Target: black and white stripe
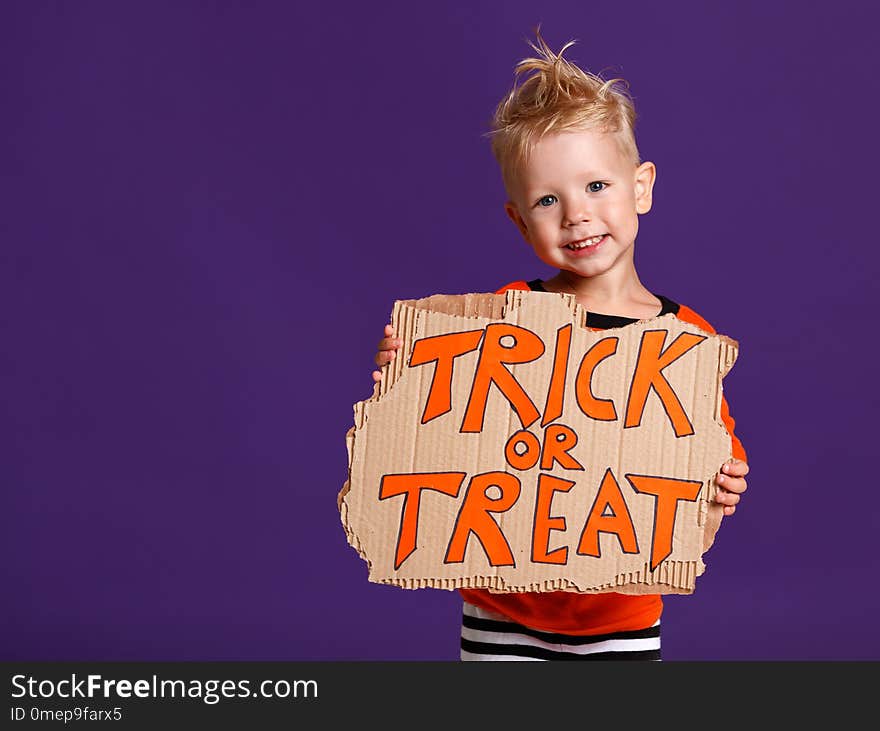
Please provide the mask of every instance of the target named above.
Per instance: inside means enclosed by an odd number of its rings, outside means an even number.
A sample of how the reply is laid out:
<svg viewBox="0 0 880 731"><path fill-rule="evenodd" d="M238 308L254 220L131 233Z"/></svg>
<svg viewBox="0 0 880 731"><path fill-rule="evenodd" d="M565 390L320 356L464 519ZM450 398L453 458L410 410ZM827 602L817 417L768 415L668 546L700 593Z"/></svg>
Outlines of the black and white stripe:
<svg viewBox="0 0 880 731"><path fill-rule="evenodd" d="M464 602L461 637L461 661L539 661L660 660L660 621L645 629L589 636L569 635L536 630L516 623L498 614Z"/></svg>

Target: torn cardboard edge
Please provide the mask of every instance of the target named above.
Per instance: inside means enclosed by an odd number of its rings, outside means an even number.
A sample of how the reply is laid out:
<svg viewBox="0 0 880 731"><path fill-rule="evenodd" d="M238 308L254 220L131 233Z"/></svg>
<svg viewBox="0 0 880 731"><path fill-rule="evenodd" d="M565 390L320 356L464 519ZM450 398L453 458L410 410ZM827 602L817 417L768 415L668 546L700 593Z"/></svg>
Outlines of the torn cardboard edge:
<svg viewBox="0 0 880 731"><path fill-rule="evenodd" d="M556 591L640 593L691 593L705 567L701 556L711 545L721 519L721 509L713 501L716 489L713 479L721 464L730 457L730 437L720 417L723 378L737 360L738 344L726 336L710 333L667 314L620 328L597 331L586 327L587 310L576 303L574 295L509 291L503 294L436 295L418 300L396 301L392 313L392 324L403 343L395 360L385 367L371 397L354 405L355 424L346 435L349 458L349 477L339 495L340 514L350 544L368 564L370 581L407 588L486 588L492 591ZM464 433L463 410L469 384L473 390L490 325L511 325L525 341L535 329L544 347L542 368L530 362L501 364L513 377L512 382L524 381L534 392L554 379L547 352L560 356L559 333L569 324L571 339L595 344L613 339L631 345L635 332L667 332L666 347L684 333L700 334L700 343L713 343L714 360L703 346L699 368L703 384L699 399L688 401L690 407L700 407L700 431L712 432L712 446L697 447L703 434L677 435L696 439L693 450L676 450L676 464L690 463L694 454L701 454L704 464L686 481L699 492L688 502L670 538L670 554L654 566L650 560L633 561L619 533L615 536L624 554L609 562L615 546L605 535L602 515L593 515L593 526L583 525L584 532L597 532L596 541L585 548L583 536L576 557L569 539L565 563L578 564L578 557L606 566L598 573L580 568L570 577L555 566L535 565L562 548L559 537L572 533L570 524L577 511L573 504L560 516L549 510L540 514L548 539L540 555L526 556L529 511L537 511L534 493L524 499L520 491L518 517L503 511L492 514L491 484L483 492L483 508L505 540L517 548L505 553L498 543L500 565L494 565L481 536L471 528L465 537L455 533L467 495L475 495L474 476L507 472L520 480L520 489L535 490L534 480L527 478L537 465L519 471L500 458L502 445L518 433L530 431L513 417L510 400L490 378L482 413L490 428L481 427L475 435L484 443L497 443L494 449L477 449L485 456L474 458L472 441L467 465L454 468L471 477L458 486L454 500L442 507L430 487L377 497L379 485L387 484L392 476L402 474L435 474L452 469L449 455L460 456L462 443L475 434ZM651 433L659 465L641 474L657 476L663 466L663 410L655 407L644 424L621 431L595 429L599 423L570 406L578 399L574 371L587 349L583 347L568 355L565 374L554 383L563 383L569 406L552 420L543 420L538 430L572 422L584 428L570 429L577 435L590 434L597 445L583 460L616 463L619 474L611 477L621 495L631 469L620 472L622 459L634 455L631 436L637 432ZM448 359L454 374L450 379L450 400L457 405L425 421L425 412L419 415L432 395L427 369L438 367L440 360L425 360L413 367L413 352L417 342L455 334L480 331L480 346ZM398 562L405 519L411 519L399 505L424 493L429 509L417 518L417 539L408 555L397 566L389 555L389 548L396 545ZM606 394L616 372L634 368L631 363L593 369L588 389L580 388L586 400L595 393ZM562 463L550 463L551 470L541 471L545 487L557 488L582 470L567 470ZM590 490L578 482L580 511L598 497L594 484ZM633 523L646 536L646 501L641 498L640 515ZM702 381L679 376L672 395ZM550 502L561 505L566 491L556 489ZM455 537L464 548L449 557ZM532 563L531 571L510 570L517 565ZM387 510L389 502L399 503L393 510ZM610 459L615 448L624 451ZM487 521L483 530L494 532ZM435 428L445 419L445 429ZM450 572L450 563L460 570Z"/></svg>

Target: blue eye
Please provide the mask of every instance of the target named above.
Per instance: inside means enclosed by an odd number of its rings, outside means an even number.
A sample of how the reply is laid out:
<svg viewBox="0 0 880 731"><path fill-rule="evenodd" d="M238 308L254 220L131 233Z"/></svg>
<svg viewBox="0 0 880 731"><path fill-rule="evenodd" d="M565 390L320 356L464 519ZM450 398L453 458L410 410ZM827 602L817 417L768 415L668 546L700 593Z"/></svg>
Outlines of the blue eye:
<svg viewBox="0 0 880 731"><path fill-rule="evenodd" d="M608 185L606 183L599 181L595 181L588 184L587 189L590 192L599 192L604 189ZM597 188L593 186L602 186Z"/></svg>
<svg viewBox="0 0 880 731"><path fill-rule="evenodd" d="M556 202L556 197L552 195L546 195L538 200L537 204L543 207L547 207L551 205Z"/></svg>

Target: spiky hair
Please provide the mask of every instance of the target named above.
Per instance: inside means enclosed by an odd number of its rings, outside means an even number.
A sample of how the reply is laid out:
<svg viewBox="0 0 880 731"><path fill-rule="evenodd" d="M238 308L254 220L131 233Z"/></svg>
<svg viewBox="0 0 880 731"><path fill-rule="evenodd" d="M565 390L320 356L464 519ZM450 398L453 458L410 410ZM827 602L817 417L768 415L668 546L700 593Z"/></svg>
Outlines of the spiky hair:
<svg viewBox="0 0 880 731"><path fill-rule="evenodd" d="M516 66L513 87L497 106L489 132L493 153L501 168L503 178L507 184L527 159L532 145L548 133L584 129L615 133L622 150L638 166L640 158L634 135L636 113L626 80L619 78L604 80L598 75L583 70L563 57L565 50L574 45L574 41L567 42L557 54L550 49L537 28L537 44L528 42L538 56L522 59ZM619 81L623 88L615 86Z"/></svg>

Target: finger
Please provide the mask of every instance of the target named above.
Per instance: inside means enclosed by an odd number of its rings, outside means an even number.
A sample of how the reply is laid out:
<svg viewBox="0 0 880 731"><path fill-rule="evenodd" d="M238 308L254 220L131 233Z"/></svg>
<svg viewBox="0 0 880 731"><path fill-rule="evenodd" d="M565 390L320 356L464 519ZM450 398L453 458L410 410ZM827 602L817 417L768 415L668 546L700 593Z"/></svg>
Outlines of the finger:
<svg viewBox="0 0 880 731"><path fill-rule="evenodd" d="M401 344L401 340L396 338L383 338L377 345L377 350L398 350Z"/></svg>
<svg viewBox="0 0 880 731"><path fill-rule="evenodd" d="M745 478L728 476L720 473L716 478L716 484L728 491L738 493L743 493L747 488L747 483Z"/></svg>
<svg viewBox="0 0 880 731"><path fill-rule="evenodd" d="M730 516L734 514L736 510L736 506L726 506L723 508L723 512L724 516Z"/></svg>
<svg viewBox="0 0 880 731"><path fill-rule="evenodd" d="M382 350L376 354L374 361L380 368L388 364L392 360L396 357L396 351L390 350Z"/></svg>
<svg viewBox="0 0 880 731"><path fill-rule="evenodd" d="M374 382L378 383L381 379L382 376L380 371L377 370L372 372L372 377L374 381Z"/></svg>
<svg viewBox="0 0 880 731"><path fill-rule="evenodd" d="M727 506L737 505L740 501L740 494L726 492L725 490L719 490L715 496L715 502Z"/></svg>
<svg viewBox="0 0 880 731"><path fill-rule="evenodd" d="M727 474L738 477L743 477L747 475L749 471L749 467L746 462L733 458L727 462L722 466L722 470Z"/></svg>
<svg viewBox="0 0 880 731"><path fill-rule="evenodd" d="M387 324L384 329L384 335L387 337L393 337L395 333L394 327L390 324Z"/></svg>

